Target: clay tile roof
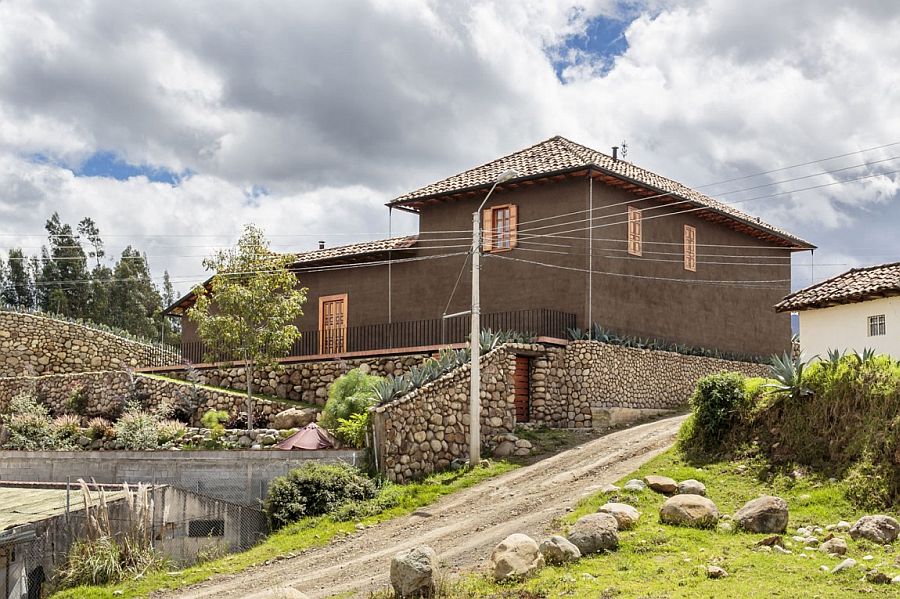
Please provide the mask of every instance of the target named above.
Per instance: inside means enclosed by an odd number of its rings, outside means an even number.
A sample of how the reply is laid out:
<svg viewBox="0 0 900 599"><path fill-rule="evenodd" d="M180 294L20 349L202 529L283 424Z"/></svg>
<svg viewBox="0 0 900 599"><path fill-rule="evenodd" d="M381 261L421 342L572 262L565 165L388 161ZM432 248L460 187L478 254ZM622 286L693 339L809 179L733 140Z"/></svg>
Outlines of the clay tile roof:
<svg viewBox="0 0 900 599"><path fill-rule="evenodd" d="M361 259L371 255L389 251L405 250L415 246L418 240L418 235L406 236L365 242L299 253L294 255L295 260L292 264L293 267L299 267L327 262L336 260ZM195 302L194 292L190 291L163 311L163 315L180 316ZM208 288L211 278L202 283Z"/></svg>
<svg viewBox="0 0 900 599"><path fill-rule="evenodd" d="M518 173L517 181L590 167L606 172L660 192L666 192L700 206L705 206L718 213L738 220L756 229L774 235L787 241L797 248L810 249L816 246L783 230L677 182L622 160L615 160L610 156L562 137L556 136L533 146L410 192L391 201L388 205L404 205L423 199L491 185L501 173L511 169Z"/></svg>
<svg viewBox="0 0 900 599"><path fill-rule="evenodd" d="M414 246L419 238L415 235L364 242L295 254L294 266L333 260L359 257L371 254L408 249Z"/></svg>
<svg viewBox="0 0 900 599"><path fill-rule="evenodd" d="M876 298L900 295L900 262L854 269L791 294L787 296L775 306L778 312L795 311L827 307L833 305L854 303Z"/></svg>

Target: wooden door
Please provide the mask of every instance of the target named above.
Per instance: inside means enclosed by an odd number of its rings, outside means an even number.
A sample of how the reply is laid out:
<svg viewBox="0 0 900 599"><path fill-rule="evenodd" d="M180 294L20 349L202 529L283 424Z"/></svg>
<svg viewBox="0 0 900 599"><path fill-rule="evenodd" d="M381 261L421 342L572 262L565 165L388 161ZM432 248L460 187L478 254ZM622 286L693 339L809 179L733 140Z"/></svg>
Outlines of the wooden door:
<svg viewBox="0 0 900 599"><path fill-rule="evenodd" d="M525 356L516 356L516 365L514 375L515 400L514 404L515 410L515 418L516 422L528 422L530 418L530 371L531 361L529 357Z"/></svg>
<svg viewBox="0 0 900 599"><path fill-rule="evenodd" d="M334 354L346 352L348 298L347 294L324 296L319 299L319 354Z"/></svg>

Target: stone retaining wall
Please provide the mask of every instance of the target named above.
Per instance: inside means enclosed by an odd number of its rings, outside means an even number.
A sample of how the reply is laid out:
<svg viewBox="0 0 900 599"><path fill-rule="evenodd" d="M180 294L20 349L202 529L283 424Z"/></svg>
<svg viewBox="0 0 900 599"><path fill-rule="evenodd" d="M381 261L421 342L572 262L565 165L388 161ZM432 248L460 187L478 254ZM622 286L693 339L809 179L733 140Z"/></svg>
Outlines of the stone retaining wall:
<svg viewBox="0 0 900 599"><path fill-rule="evenodd" d="M748 376L768 376L768 365L757 364L686 355L664 351L635 349L592 341L576 341L563 348L545 348L542 356L534 359L531 380L531 419L552 427L571 428L588 428L614 425L622 421L684 408L699 379L707 375L724 371L736 371Z"/></svg>
<svg viewBox="0 0 900 599"><path fill-rule="evenodd" d="M399 356L389 356L372 358L280 363L273 369L266 369L255 373L252 388L257 392L282 398L314 404L324 405L328 396L328 390L332 382L342 375L355 368L360 367L372 374L383 376L404 374L413 366L420 364L431 355L421 353ZM247 388L245 370L242 366L228 367L198 368L199 382L206 385L243 391ZM188 375L185 369L167 371L165 375L183 379Z"/></svg>
<svg viewBox="0 0 900 599"><path fill-rule="evenodd" d="M179 363L180 359L176 353L163 347L145 344L96 329L47 316L12 311L0 310L0 376L18 376L85 372L156 366Z"/></svg>
<svg viewBox="0 0 900 599"><path fill-rule="evenodd" d="M448 467L454 459L464 460L468 459L469 393L471 366L467 364L394 401L371 410L376 443L376 457L379 469L392 481L403 482L417 479ZM513 374L515 370L515 350L534 350L539 346L510 344L496 349L482 357L481 430L483 444L489 444L497 437L513 431L515 427Z"/></svg>
<svg viewBox="0 0 900 599"><path fill-rule="evenodd" d="M136 399L149 408L158 407L162 402L183 404L191 410L191 425L199 425L201 417L209 410L223 410L233 415L246 410L246 396L232 391L210 389L182 382L169 380L123 371L116 371L30 377L14 377L0 378L0 412L4 411L9 400L22 391L34 392L38 399L54 414L73 412L73 397L79 396L82 407L78 410L82 415L108 417L117 414L126 399ZM259 425L269 426L277 412L290 408L292 404L278 402L255 398L254 417Z"/></svg>

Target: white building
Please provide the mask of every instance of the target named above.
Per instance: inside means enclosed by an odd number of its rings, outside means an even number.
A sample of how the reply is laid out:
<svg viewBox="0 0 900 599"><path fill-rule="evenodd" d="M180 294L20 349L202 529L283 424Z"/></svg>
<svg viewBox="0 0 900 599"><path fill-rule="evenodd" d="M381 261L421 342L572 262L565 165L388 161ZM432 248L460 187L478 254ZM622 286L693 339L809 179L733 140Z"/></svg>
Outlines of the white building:
<svg viewBox="0 0 900 599"><path fill-rule="evenodd" d="M789 295L775 307L780 312L799 312L801 350L807 358L819 357L825 358L829 349L845 351L861 351L867 348L874 349L877 354L888 354L900 360L900 262L890 264L854 269Z"/></svg>

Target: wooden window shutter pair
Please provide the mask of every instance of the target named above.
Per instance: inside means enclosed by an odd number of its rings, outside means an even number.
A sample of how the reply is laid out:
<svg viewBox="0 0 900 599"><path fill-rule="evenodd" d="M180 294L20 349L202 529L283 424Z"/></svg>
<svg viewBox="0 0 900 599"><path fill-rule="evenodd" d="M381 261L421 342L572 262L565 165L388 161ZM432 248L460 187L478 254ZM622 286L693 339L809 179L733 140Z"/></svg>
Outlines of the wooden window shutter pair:
<svg viewBox="0 0 900 599"><path fill-rule="evenodd" d="M486 209L483 213L482 240L482 249L487 252L508 250L517 246L517 206L513 204L507 204Z"/></svg>
<svg viewBox="0 0 900 599"><path fill-rule="evenodd" d="M637 256L642 256L642 233L641 210L633 207L628 207L628 253Z"/></svg>
<svg viewBox="0 0 900 599"><path fill-rule="evenodd" d="M685 270L696 272L697 267L696 240L696 229L689 225L684 225L684 266Z"/></svg>

